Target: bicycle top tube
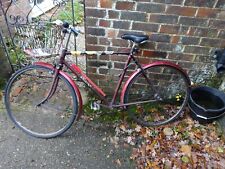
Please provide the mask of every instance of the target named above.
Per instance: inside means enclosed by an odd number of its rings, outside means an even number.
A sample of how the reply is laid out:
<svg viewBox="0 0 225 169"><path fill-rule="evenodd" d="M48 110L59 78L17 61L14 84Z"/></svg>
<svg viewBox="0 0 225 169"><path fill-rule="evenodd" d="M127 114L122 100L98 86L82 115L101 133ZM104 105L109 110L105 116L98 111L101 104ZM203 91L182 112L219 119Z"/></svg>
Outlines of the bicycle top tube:
<svg viewBox="0 0 225 169"><path fill-rule="evenodd" d="M131 53L129 52L121 52L107 51L70 51L67 53L75 56L84 55L128 55Z"/></svg>

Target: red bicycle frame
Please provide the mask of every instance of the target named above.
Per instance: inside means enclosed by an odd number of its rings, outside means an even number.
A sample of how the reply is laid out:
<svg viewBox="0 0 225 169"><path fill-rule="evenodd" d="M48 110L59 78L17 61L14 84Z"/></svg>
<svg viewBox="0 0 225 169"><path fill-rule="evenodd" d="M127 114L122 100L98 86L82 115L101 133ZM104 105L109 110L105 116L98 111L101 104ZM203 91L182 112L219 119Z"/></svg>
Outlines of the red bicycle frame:
<svg viewBox="0 0 225 169"><path fill-rule="evenodd" d="M182 69L177 65L170 62L162 61L158 61L144 66L140 65L138 61L134 57L133 53L137 52L137 49L133 46L130 52L123 53L119 52L118 53L110 52L105 52L99 53L103 55L107 54L112 55L118 54L117 55L121 54L129 56L128 57L126 64L125 62L124 68L116 86L111 102L108 102L107 97L107 96L102 89L97 86L76 64L71 64L71 65L67 62L65 60L66 55L71 55L71 54L75 55L79 52L75 51L67 52L67 50L63 50L61 55L60 58L59 64L55 67L49 64L42 62L37 62L33 64L39 65L46 66L54 70L55 74L51 88L49 94L46 98L45 100L46 100L53 94L55 89L57 85L57 79L56 81L58 74L59 74L63 75L71 84L78 95L79 102L80 106L79 106L81 110L82 106L82 100L80 92L77 86L72 79L68 74L62 71L63 64L64 65L74 74L89 87L97 94L104 103L103 105L106 107L112 108L117 107L124 107L131 104L137 104L137 102L133 103L124 104L124 97L126 89L133 78L140 72L142 72L145 77L145 74L144 69L156 65L168 65L180 70L187 77L188 77L185 71ZM115 104L115 101L117 97L129 65L133 59L134 63L138 66L138 68L128 79L123 86L120 98L120 104ZM94 52L90 52L84 53L86 52L82 53L80 51L79 54L93 54ZM151 84L150 80L152 80L146 77L147 81Z"/></svg>
<svg viewBox="0 0 225 169"><path fill-rule="evenodd" d="M64 65L74 74L89 87L97 94L104 103L103 105L110 108L119 107L125 107L128 105L134 104L143 103L143 101L141 102L130 103L124 104L124 98L125 92L129 84L136 75L141 72L148 83L152 86L151 83L151 79L148 78L144 70L149 67L157 65L166 65L174 67L175 69L179 69L186 77L190 84L190 79L189 79L187 74L182 68L177 65L170 62L162 61L155 62L144 66L139 63L134 56L134 54L138 52L139 48L138 49L138 44L134 43L132 47L129 52L118 52L106 51L102 52L98 51L88 51L84 52L74 51L67 51L67 49L69 42L70 37L72 33L74 33L78 36L79 31L71 28L69 32L69 36L67 41L65 49L62 50L58 64L55 67L50 64L49 64L42 62L37 62L33 64L39 65L46 66L54 71L54 76L51 87L49 91L48 95L39 105L43 104L46 101L53 95L56 89L58 81L58 74L60 74L66 78L71 84L78 95L80 110L82 109L82 100L80 92L77 86L72 79L68 74L62 71ZM127 55L128 57L115 89L114 92L112 100L110 102L107 100L107 96L102 89L97 86L76 64L72 64L70 65L65 59L66 55L83 55L81 54L90 55L94 54L101 55ZM128 79L125 83L125 85L123 86L120 98L120 103L115 105L115 101L117 97L128 68L132 60L136 64L138 68Z"/></svg>

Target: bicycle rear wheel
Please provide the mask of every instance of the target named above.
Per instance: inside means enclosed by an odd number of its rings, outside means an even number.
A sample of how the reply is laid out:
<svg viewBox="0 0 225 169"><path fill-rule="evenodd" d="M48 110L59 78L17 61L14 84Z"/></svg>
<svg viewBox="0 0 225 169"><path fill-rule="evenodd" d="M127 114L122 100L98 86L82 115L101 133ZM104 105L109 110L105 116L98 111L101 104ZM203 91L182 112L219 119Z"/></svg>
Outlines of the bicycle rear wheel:
<svg viewBox="0 0 225 169"><path fill-rule="evenodd" d="M173 66L165 64L158 64L144 68L145 72L149 81L149 83L141 72L135 75L128 85L125 92L124 97L124 103L130 104L127 109L132 118L138 123L145 126L156 126L165 124L170 122L176 118L182 111L187 103L189 95L189 88L190 84L189 80L185 74L180 70Z"/></svg>
<svg viewBox="0 0 225 169"><path fill-rule="evenodd" d="M11 119L15 124L18 127L28 134L35 137L44 138L50 138L55 137L63 133L68 130L76 118L78 114L78 101L76 93L71 85L66 78L59 74L58 79L58 84L54 93L54 95L41 105L37 105L42 102L47 96L52 84L54 74L54 70L41 66L37 65L33 65L24 68L15 73L8 82L5 93L5 103L8 114Z"/></svg>

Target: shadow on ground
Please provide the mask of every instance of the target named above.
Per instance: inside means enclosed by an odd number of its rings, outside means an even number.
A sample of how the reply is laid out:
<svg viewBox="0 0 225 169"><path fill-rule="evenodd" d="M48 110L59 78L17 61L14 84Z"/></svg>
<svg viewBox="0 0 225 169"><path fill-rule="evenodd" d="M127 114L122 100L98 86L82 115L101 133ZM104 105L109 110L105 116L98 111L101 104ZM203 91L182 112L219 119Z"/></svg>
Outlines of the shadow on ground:
<svg viewBox="0 0 225 169"><path fill-rule="evenodd" d="M114 134L112 128L101 125L101 126L94 123L84 123L84 121L80 121L72 126L64 135L53 139L36 139L25 134L20 130L16 128L7 116L6 112L3 106L1 104L0 109L0 168L5 169L31 169L35 168L58 169L115 169L119 168L130 169L135 168L133 164L130 160L130 150L121 146L119 148L115 148L110 142L104 139Z"/></svg>

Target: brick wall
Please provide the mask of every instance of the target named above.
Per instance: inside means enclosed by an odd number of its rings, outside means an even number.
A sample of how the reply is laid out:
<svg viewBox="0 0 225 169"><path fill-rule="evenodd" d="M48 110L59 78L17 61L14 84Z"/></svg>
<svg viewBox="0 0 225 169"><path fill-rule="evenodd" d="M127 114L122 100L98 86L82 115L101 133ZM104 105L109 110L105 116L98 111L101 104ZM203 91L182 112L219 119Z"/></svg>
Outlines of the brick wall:
<svg viewBox="0 0 225 169"><path fill-rule="evenodd" d="M119 39L121 35L126 32L143 33L150 36L149 42L142 47L143 50L139 57L141 63L148 63L154 60L169 60L178 64L184 68L188 73L193 81L200 82L215 73L214 66L214 62L212 58L215 49L225 47L225 0L220 0L145 0L85 0L86 26L86 50L121 50L131 45L127 41ZM96 82L104 88L107 88L108 82L118 80L117 75L120 71L125 60L124 56L117 56L113 57L103 56L92 56L87 58L87 72ZM103 80L103 83L99 82Z"/></svg>

